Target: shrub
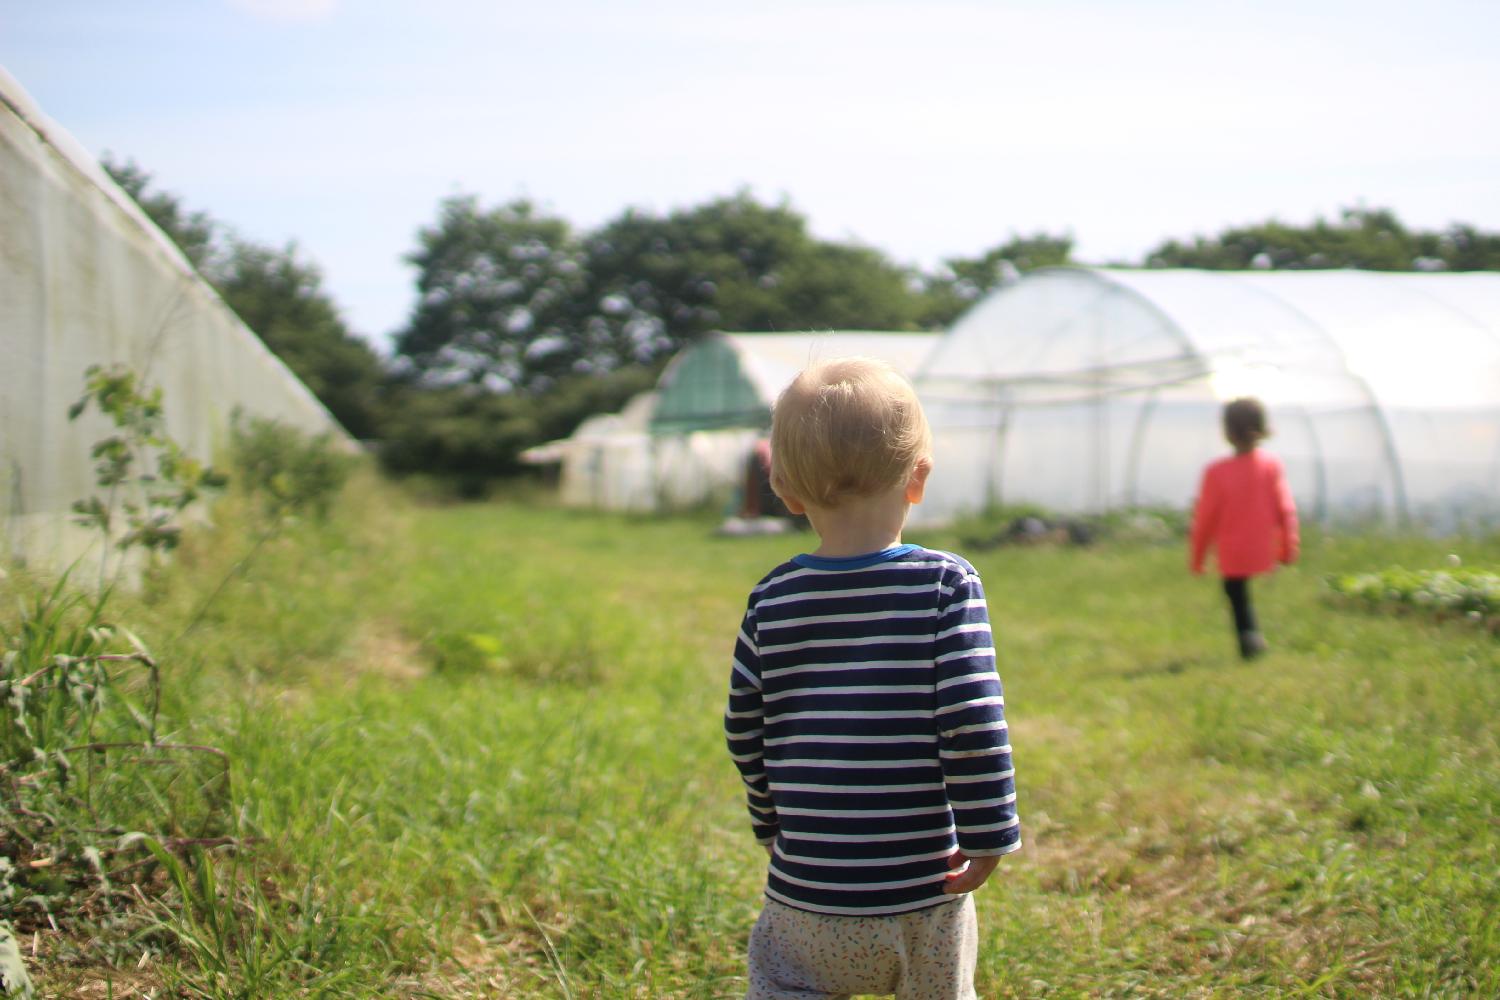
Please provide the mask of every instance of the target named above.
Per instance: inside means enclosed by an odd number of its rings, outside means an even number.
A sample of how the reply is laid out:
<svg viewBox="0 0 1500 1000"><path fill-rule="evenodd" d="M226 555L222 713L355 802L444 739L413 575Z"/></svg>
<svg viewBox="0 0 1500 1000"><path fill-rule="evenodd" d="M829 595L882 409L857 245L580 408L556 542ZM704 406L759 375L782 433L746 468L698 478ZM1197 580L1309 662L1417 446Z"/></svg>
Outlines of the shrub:
<svg viewBox="0 0 1500 1000"><path fill-rule="evenodd" d="M124 569L126 551L139 546L152 556L175 549L181 538L181 514L203 494L224 487L224 476L187 455L178 443L165 434L161 389L147 386L143 379L128 367L92 365L85 372L85 393L68 409L69 420L76 420L92 406L111 421L115 432L92 445L91 456L95 461L96 484L103 492L75 502L72 507L79 524L99 530L102 539L98 583L101 592L110 584L109 559L116 552L115 575Z"/></svg>
<svg viewBox="0 0 1500 1000"><path fill-rule="evenodd" d="M1480 624L1500 625L1500 573L1484 570L1453 567L1446 570L1410 570L1400 567L1391 567L1377 572L1331 575L1325 579L1329 590L1337 598L1369 608L1394 608L1415 610L1430 614L1460 616Z"/></svg>
<svg viewBox="0 0 1500 1000"><path fill-rule="evenodd" d="M306 512L321 519L327 517L331 504L345 485L356 461L355 456L337 451L331 434L310 435L272 420L235 413L231 432L231 460L238 484L257 501L262 513L271 521Z"/></svg>
<svg viewBox="0 0 1500 1000"><path fill-rule="evenodd" d="M53 588L22 601L12 621L0 620L0 641L5 649L0 664L0 917L22 925L43 918L64 922L97 918L130 906L127 873L141 870L116 860L139 852L137 831L148 830L167 840L204 838L227 813L228 772L226 756L216 748L163 741L159 733L160 673L155 658L132 632L104 618L106 595L88 598L66 589L66 576Z"/></svg>

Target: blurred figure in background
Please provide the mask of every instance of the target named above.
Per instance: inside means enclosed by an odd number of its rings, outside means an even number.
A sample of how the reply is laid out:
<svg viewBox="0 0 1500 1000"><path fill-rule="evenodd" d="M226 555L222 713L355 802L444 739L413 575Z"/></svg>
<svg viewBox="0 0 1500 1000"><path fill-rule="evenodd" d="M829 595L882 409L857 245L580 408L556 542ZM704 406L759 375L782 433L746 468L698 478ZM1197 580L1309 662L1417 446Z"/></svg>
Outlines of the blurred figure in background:
<svg viewBox="0 0 1500 1000"><path fill-rule="evenodd" d="M784 516L785 510L771 487L771 450L769 438L760 438L754 443L745 465L745 480L742 493L742 502L739 516L743 518L755 518L771 516Z"/></svg>
<svg viewBox="0 0 1500 1000"><path fill-rule="evenodd" d="M1265 409L1259 400L1247 397L1230 401L1223 409L1223 432L1236 454L1211 463L1205 470L1195 506L1190 540L1192 573L1201 575L1208 550L1213 547L1231 609L1241 657L1249 661L1268 648L1257 623L1250 592L1250 579L1296 560L1300 546L1296 508L1279 459L1257 447L1270 434Z"/></svg>

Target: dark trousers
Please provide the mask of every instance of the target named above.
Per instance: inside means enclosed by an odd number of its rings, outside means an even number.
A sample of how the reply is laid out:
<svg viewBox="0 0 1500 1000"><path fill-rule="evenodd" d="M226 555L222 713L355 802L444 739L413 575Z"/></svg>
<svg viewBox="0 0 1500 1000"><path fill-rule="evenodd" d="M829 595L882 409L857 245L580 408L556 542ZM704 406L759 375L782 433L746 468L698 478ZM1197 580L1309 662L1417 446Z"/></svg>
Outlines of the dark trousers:
<svg viewBox="0 0 1500 1000"><path fill-rule="evenodd" d="M1257 625L1249 589L1250 578L1246 577L1224 577L1223 588L1230 602L1236 633L1257 632Z"/></svg>
<svg viewBox="0 0 1500 1000"><path fill-rule="evenodd" d="M1250 579L1246 577L1224 577L1223 587L1230 603L1236 632L1241 638L1247 633L1257 632L1258 628L1249 590Z"/></svg>

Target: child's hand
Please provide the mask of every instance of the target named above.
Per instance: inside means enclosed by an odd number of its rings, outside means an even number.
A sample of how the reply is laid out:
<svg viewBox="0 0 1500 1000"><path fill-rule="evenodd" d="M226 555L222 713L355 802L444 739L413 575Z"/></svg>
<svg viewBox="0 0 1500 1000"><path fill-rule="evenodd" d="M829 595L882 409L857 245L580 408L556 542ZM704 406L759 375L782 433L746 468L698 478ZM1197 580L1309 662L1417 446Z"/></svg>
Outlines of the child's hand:
<svg viewBox="0 0 1500 1000"><path fill-rule="evenodd" d="M955 869L946 876L947 881L943 891L948 894L957 894L971 892L980 888L997 867L1000 857L994 856L971 858L956 850L948 858L949 869ZM966 870L958 871L966 862L968 866Z"/></svg>

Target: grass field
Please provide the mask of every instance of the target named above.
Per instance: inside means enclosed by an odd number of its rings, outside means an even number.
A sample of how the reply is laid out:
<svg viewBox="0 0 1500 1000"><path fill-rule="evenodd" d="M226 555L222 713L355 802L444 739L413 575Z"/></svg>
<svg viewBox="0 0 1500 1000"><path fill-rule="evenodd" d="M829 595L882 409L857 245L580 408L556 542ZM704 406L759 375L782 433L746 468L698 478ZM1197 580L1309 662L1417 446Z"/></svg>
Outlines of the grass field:
<svg viewBox="0 0 1500 1000"><path fill-rule="evenodd" d="M189 634L178 636L235 544L212 533L188 547L173 572L114 608L161 656L174 736L221 746L233 762L229 829L252 846L196 863L188 856L160 927L119 950L113 969L47 932L22 947L43 990L66 996L301 996L712 997L742 995L745 941L758 908L764 856L752 841L720 729L727 655L748 588L803 538L720 539L703 518L651 520L561 512L533 503L414 507L371 492L351 526L306 526L270 546ZM1260 585L1256 597L1273 653L1248 666L1233 656L1223 599L1211 580L1190 578L1180 546L1124 545L967 551L986 579L1012 727L1024 843L979 894L981 996L1500 996L1500 641L1468 623L1372 615L1327 604L1323 573L1438 564L1455 549L1471 565L1500 565L1500 542L1311 537L1302 567ZM956 548L953 535L913 533L908 540Z"/></svg>

